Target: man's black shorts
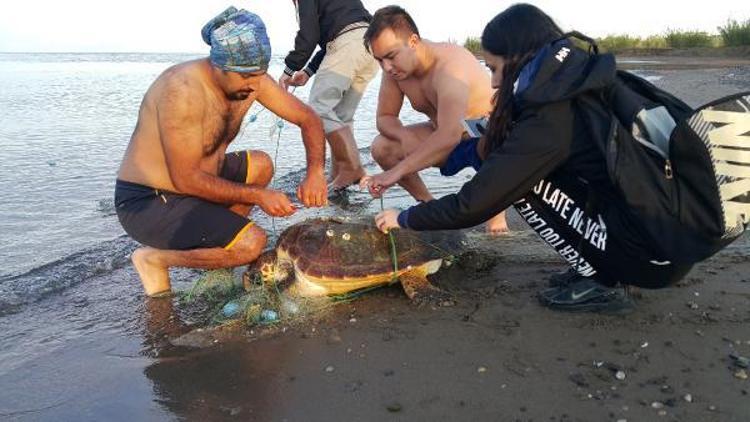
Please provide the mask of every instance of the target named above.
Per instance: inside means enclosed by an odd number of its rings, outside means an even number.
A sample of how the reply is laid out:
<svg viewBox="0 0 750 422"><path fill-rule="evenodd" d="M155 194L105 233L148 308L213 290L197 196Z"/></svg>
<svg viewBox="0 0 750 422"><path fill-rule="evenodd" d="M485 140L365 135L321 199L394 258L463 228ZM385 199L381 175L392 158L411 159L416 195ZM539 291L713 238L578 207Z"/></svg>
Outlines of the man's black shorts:
<svg viewBox="0 0 750 422"><path fill-rule="evenodd" d="M252 221L235 213L229 209L229 205L219 204L198 198L165 191L142 185L117 179L115 191L115 205L118 218L125 231L135 240L142 244L160 249L181 250L221 247L228 249L238 240L247 229L253 225ZM249 182L250 151L238 151L226 155L219 177L239 183Z"/></svg>

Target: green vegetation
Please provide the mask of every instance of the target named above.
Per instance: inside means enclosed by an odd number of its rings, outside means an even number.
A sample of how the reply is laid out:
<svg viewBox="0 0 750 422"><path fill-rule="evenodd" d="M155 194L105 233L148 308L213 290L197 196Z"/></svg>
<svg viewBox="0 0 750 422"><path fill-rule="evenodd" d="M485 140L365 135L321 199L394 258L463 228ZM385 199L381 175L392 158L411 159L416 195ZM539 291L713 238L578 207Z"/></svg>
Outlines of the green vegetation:
<svg viewBox="0 0 750 422"><path fill-rule="evenodd" d="M730 19L725 26L719 27L718 29L725 46L733 47L738 46L750 46L750 19L745 20L744 22L740 22Z"/></svg>
<svg viewBox="0 0 750 422"><path fill-rule="evenodd" d="M672 48L684 48L707 47L714 47L714 42L712 36L703 31L684 31L670 30L664 35L668 46Z"/></svg>
<svg viewBox="0 0 750 422"><path fill-rule="evenodd" d="M601 50L605 51L614 52L620 51L625 49L646 48L643 44L644 42L642 38L628 35L626 34L622 34L618 35L609 35L605 37L596 39Z"/></svg>
<svg viewBox="0 0 750 422"><path fill-rule="evenodd" d="M476 55L479 55L481 52L481 40L477 37L468 37L464 42L463 46L471 52Z"/></svg>
<svg viewBox="0 0 750 422"><path fill-rule="evenodd" d="M642 49L661 49L672 48L679 49L701 47L717 47L721 45L720 40L716 37L705 32L697 31L680 31L670 30L664 35L655 35L644 38L624 34L618 35L609 35L605 37L596 39L602 51L617 52L625 50Z"/></svg>
<svg viewBox="0 0 750 422"><path fill-rule="evenodd" d="M729 19L725 25L717 28L720 35L713 35L704 31L690 30L668 30L664 34L641 37L624 34L613 34L602 37L596 39L597 43L602 51L613 52L619 52L625 50L648 49L681 49L750 46L750 19L739 21ZM476 55L481 53L481 40L477 37L469 37L464 41L463 46ZM575 38L574 41L579 47L586 48L586 44L579 43Z"/></svg>

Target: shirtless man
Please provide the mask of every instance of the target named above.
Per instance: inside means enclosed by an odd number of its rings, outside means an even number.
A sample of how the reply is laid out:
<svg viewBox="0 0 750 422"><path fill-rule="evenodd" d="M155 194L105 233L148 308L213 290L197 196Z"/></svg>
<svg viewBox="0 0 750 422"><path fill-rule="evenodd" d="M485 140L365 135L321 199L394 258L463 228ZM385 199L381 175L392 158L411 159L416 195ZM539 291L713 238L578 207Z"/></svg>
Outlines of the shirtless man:
<svg viewBox="0 0 750 422"><path fill-rule="evenodd" d="M463 47L448 43L437 43L422 39L412 18L405 10L397 6L388 6L377 11L364 37L364 42L383 69L377 112L377 126L379 134L372 143L371 154L385 172L363 178L361 185L369 187L371 193L377 197L397 182L418 201L429 201L434 199L417 173L428 167L439 167L442 175L449 176L470 165L477 168L481 165L477 150L478 139L465 139L462 119L487 117L492 109L492 89L489 76L474 56ZM428 122L404 126L398 117L406 95L414 109L429 117ZM488 221L488 230L492 235L507 231L504 211Z"/></svg>
<svg viewBox="0 0 750 422"><path fill-rule="evenodd" d="M211 47L210 57L178 64L163 72L148 90L141 105L138 121L118 173L115 196L118 217L126 233L145 246L134 251L132 259L146 293L151 296L166 292L171 289L168 271L169 267L216 268L239 266L255 260L266 244L266 233L246 217L254 204L272 216L288 216L296 211L286 194L266 188L273 175L273 164L268 155L260 151L245 151L225 154L227 147L237 134L247 111L256 100L272 112L301 128L307 161L307 176L296 191L304 206L321 206L325 204L327 191L324 173L325 140L320 120L312 110L283 89L266 73L271 53L265 26L257 15L231 7L203 27L202 37Z"/></svg>

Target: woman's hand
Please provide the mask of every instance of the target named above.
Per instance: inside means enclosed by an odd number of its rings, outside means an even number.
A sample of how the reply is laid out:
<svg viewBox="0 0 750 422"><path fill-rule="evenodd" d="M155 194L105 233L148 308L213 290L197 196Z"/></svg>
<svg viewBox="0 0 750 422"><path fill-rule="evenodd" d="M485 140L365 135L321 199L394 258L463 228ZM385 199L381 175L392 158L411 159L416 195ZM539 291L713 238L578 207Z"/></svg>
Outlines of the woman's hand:
<svg viewBox="0 0 750 422"><path fill-rule="evenodd" d="M388 233L389 230L401 228L398 223L398 216L401 211L393 208L389 208L379 213L375 216L375 223L377 228L384 233Z"/></svg>

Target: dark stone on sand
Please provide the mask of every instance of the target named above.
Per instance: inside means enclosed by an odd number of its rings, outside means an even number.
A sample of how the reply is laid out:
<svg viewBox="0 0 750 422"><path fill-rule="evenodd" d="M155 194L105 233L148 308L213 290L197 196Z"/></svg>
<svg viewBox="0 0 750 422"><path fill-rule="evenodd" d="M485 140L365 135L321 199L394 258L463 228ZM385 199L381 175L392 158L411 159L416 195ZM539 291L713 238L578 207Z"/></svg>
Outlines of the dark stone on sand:
<svg viewBox="0 0 750 422"><path fill-rule="evenodd" d="M750 358L745 357L734 353L733 352L730 356L735 366L742 368L750 368Z"/></svg>
<svg viewBox="0 0 750 422"><path fill-rule="evenodd" d="M388 411L394 413L399 412L402 410L402 406L399 403L395 402L394 403L388 404L386 407Z"/></svg>
<svg viewBox="0 0 750 422"><path fill-rule="evenodd" d="M342 342L342 339L338 332L339 331L334 329L330 334L327 339L327 343L330 345L339 344Z"/></svg>
<svg viewBox="0 0 750 422"><path fill-rule="evenodd" d="M668 385L664 385L660 387L661 392L667 394L672 394L674 391L672 387Z"/></svg>
<svg viewBox="0 0 750 422"><path fill-rule="evenodd" d="M569 375L569 380L580 387L587 387L590 385L589 384L582 373L576 373Z"/></svg>
<svg viewBox="0 0 750 422"><path fill-rule="evenodd" d="M363 385L362 381L357 380L347 384L346 387L346 391L351 393L359 391Z"/></svg>

